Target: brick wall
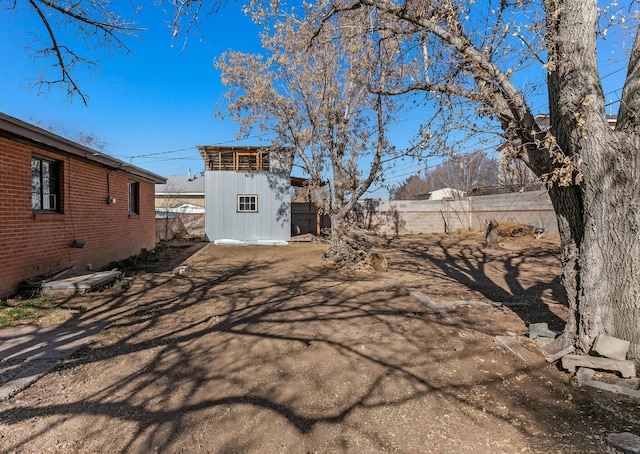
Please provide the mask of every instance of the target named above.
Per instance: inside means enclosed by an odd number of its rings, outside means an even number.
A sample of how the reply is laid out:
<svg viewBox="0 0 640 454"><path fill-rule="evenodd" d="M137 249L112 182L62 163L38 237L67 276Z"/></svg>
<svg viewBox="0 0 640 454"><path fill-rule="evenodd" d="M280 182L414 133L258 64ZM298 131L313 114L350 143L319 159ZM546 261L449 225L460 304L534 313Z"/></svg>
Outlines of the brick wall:
<svg viewBox="0 0 640 454"><path fill-rule="evenodd" d="M20 281L40 275L58 272L73 265L77 269L98 268L116 260L120 260L139 253L143 249L153 249L155 245L154 183L131 176L119 170L109 172L105 167L64 154L60 154L0 138L0 299L14 294ZM31 159L32 153L57 160L62 164L61 193L62 214L33 214L31 206ZM128 210L128 181L138 181L140 190L139 205L140 215L129 215ZM73 248L69 245L75 238L86 241L84 248ZM107 204L107 183L109 181L110 195L116 199L116 204Z"/></svg>
<svg viewBox="0 0 640 454"><path fill-rule="evenodd" d="M445 233L445 224L450 227L450 231L461 229L484 230L484 219L495 219L499 222L517 222L546 229L549 236L558 236L556 216L546 191L532 191L530 192L471 197L449 201L410 200L385 201L367 200L362 202L357 215L358 220L368 227L386 235L395 235L425 233Z"/></svg>

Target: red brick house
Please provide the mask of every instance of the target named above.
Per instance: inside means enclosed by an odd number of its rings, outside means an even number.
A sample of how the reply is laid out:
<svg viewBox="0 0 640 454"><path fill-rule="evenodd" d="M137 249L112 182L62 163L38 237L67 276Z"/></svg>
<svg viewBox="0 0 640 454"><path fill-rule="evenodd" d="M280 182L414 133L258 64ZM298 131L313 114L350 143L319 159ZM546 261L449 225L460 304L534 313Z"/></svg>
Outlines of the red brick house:
<svg viewBox="0 0 640 454"><path fill-rule="evenodd" d="M47 131L4 114L0 113L0 299L15 294L21 281L43 275L53 274L72 268L76 270L95 269L114 261L123 259L155 247L155 183L165 183L165 178L63 138Z"/></svg>

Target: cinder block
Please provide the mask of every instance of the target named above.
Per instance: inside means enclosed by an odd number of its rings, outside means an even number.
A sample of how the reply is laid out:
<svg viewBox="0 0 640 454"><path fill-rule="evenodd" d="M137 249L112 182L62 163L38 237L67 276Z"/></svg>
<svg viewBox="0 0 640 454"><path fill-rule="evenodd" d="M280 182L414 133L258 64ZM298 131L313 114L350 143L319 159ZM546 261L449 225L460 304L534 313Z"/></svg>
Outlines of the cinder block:
<svg viewBox="0 0 640 454"><path fill-rule="evenodd" d="M611 446L620 451L626 454L640 454L640 437L636 435L629 432L624 432L622 433L612 433L607 436L607 443Z"/></svg>
<svg viewBox="0 0 640 454"><path fill-rule="evenodd" d="M619 360L582 355L572 354L563 356L562 361L562 367L570 372L574 372L579 367L584 367L602 370L619 371L623 378L630 378L636 375L635 361Z"/></svg>
<svg viewBox="0 0 640 454"><path fill-rule="evenodd" d="M554 339L558 334L548 329L548 323L534 323L529 325L529 339L535 339L539 337Z"/></svg>
<svg viewBox="0 0 640 454"><path fill-rule="evenodd" d="M612 359L625 360L631 342L603 334L597 335L597 337L591 350L599 355Z"/></svg>

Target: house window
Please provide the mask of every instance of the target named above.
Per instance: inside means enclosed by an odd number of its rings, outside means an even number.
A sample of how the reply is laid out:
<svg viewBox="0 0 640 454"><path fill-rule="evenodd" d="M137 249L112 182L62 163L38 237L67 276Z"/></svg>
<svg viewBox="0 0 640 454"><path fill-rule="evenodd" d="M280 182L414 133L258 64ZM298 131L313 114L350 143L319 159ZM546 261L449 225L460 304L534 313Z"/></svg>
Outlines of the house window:
<svg viewBox="0 0 640 454"><path fill-rule="evenodd" d="M129 214L139 214L139 182L129 181L128 184L128 208Z"/></svg>
<svg viewBox="0 0 640 454"><path fill-rule="evenodd" d="M258 212L258 195L238 195L238 212Z"/></svg>
<svg viewBox="0 0 640 454"><path fill-rule="evenodd" d="M32 156L31 160L32 182L32 210L42 212L61 212L60 179L60 163L55 161L37 156Z"/></svg>

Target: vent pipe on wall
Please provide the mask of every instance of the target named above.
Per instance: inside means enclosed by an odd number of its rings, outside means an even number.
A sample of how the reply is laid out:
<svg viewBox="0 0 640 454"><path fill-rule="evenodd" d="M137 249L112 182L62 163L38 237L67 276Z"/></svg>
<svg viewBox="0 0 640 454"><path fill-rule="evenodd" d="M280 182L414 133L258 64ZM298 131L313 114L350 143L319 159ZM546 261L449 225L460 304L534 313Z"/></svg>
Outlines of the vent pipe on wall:
<svg viewBox="0 0 640 454"><path fill-rule="evenodd" d="M79 239L75 239L71 242L70 247L75 248L82 248L85 246L86 242L85 240Z"/></svg>

